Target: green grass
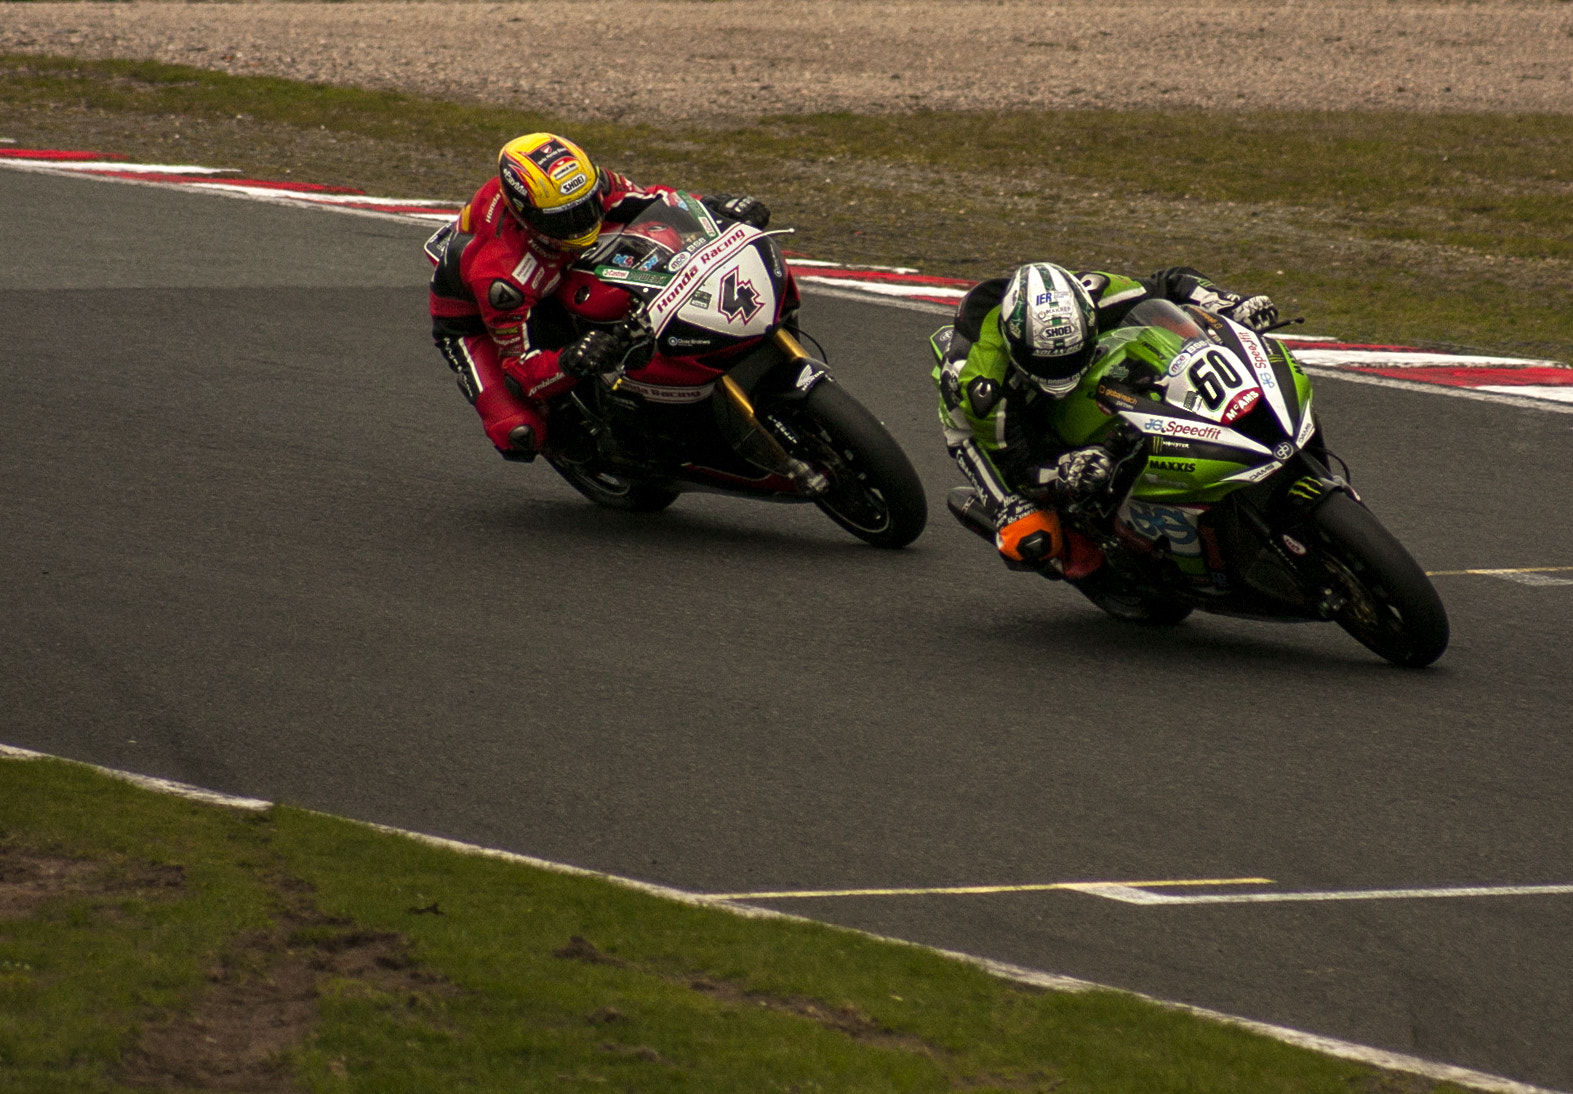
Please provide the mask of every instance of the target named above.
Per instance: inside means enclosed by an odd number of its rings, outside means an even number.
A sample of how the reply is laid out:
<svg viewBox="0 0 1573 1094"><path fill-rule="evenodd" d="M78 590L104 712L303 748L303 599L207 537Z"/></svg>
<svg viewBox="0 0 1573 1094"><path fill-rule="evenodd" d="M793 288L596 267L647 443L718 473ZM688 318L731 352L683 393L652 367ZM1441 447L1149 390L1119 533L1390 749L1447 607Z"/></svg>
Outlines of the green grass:
<svg viewBox="0 0 1573 1094"><path fill-rule="evenodd" d="M160 796L61 761L0 762L0 879L26 879L30 862L76 863L50 899L0 916L0 1088L19 1091L120 1091L157 1073L178 1076L177 1089L206 1089L201 1068L241 1060L251 1037L266 1035L293 983L297 1004L290 1037L250 1071L312 1091L509 1091L610 1089L648 1091L1072 1091L1217 1094L1396 1089L1393 1078L1111 992L1047 993L1012 984L931 952L811 923L751 919L656 898L613 883L453 852L286 806L254 814Z"/></svg>
<svg viewBox="0 0 1573 1094"><path fill-rule="evenodd" d="M30 143L53 141L155 159L173 156L266 177L296 177L394 196L465 199L490 171L497 147L513 136L542 127L571 133L601 159L639 179L762 195L776 212L775 224L798 228L795 249L828 259L908 265L964 277L992 276L1030 258L1143 273L1164 265L1193 264L1226 285L1274 294L1287 314L1306 314L1309 329L1353 338L1489 348L1568 358L1573 334L1573 118L1561 116L1053 111L1024 113L777 117L718 129L587 122L474 103L456 103L153 63L0 56L0 135Z"/></svg>

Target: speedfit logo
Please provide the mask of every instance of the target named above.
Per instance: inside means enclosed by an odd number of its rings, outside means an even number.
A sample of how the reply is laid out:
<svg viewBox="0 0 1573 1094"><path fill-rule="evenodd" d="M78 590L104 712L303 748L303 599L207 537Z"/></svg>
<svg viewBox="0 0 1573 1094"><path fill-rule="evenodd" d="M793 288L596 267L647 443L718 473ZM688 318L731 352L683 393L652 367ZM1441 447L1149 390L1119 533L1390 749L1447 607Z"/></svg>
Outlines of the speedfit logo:
<svg viewBox="0 0 1573 1094"><path fill-rule="evenodd" d="M1207 426L1174 419L1152 418L1146 421L1143 426L1144 431L1151 432L1161 431L1164 435L1194 438L1204 440L1218 440L1222 435L1221 427Z"/></svg>

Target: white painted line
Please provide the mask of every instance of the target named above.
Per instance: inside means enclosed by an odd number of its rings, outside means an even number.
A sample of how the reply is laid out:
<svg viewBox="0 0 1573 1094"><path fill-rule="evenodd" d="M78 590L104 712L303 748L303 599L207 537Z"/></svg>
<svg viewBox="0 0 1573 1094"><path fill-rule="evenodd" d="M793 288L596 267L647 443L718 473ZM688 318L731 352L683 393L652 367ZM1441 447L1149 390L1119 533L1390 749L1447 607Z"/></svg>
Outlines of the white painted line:
<svg viewBox="0 0 1573 1094"><path fill-rule="evenodd" d="M877 271L901 274L918 274L922 271L917 268L869 265L849 266L845 263L794 257L789 259L789 264L796 266L823 268L852 269Z"/></svg>
<svg viewBox="0 0 1573 1094"><path fill-rule="evenodd" d="M865 293L834 287L847 284L839 279L813 279L798 275L798 281L804 293L854 301L874 306L914 311L945 317L954 317L956 308L927 301L902 299L893 297L874 298ZM796 260L789 260L789 267Z"/></svg>
<svg viewBox="0 0 1573 1094"><path fill-rule="evenodd" d="M874 281L862 282L847 278L828 278L807 274L799 274L798 281L806 283L847 287L854 286L861 291L874 294L903 297L941 296L960 300L967 290L940 286L926 286Z"/></svg>
<svg viewBox="0 0 1573 1094"><path fill-rule="evenodd" d="M257 799L234 796L174 781L82 763L78 761L64 760L69 763L77 763L114 778L129 782L152 791L206 803L251 811L261 811L271 808L273 803ZM0 743L0 758L17 760L64 759Z"/></svg>
<svg viewBox="0 0 1573 1094"><path fill-rule="evenodd" d="M1573 579L1552 577L1551 574L1573 571L1573 566L1560 566L1558 567L1528 567L1497 569L1477 569L1427 572L1427 577L1454 576L1490 576L1532 586L1573 586Z"/></svg>
<svg viewBox="0 0 1573 1094"><path fill-rule="evenodd" d="M283 206L295 209L308 208L389 221L408 225L415 221L452 220L452 214L403 214L356 208L325 202L300 201L295 192L266 189L254 193L242 192L249 188L231 186L200 186L201 193ZM150 187L188 193L200 187L196 184L114 177L98 174L74 174L61 170L52 162L10 160L0 156L1 168L87 179L106 183Z"/></svg>
<svg viewBox="0 0 1573 1094"><path fill-rule="evenodd" d="M1401 368L1487 366L1524 367L1567 367L1561 361L1494 356L1375 350L1337 349L1294 349L1294 356L1304 364L1324 366L1359 365Z"/></svg>
<svg viewBox="0 0 1573 1094"><path fill-rule="evenodd" d="M1335 380L1433 394L1555 413L1573 414L1573 405L1500 392L1398 379L1332 368L1306 365L1305 372L1319 380ZM1522 387L1513 391L1524 391Z"/></svg>
<svg viewBox="0 0 1573 1094"><path fill-rule="evenodd" d="M979 895L1067 890L1080 891L1110 886L1134 889L1172 887L1208 887L1232 885L1261 885L1273 883L1271 879L1259 877L1247 877L1113 882L1069 882L989 885L927 888L877 888L865 889L764 891L706 894L713 900L804 899L859 897L957 895Z"/></svg>
<svg viewBox="0 0 1573 1094"><path fill-rule="evenodd" d="M189 165L158 165L123 163L112 161L96 161L24 160L12 161L3 161L34 164L46 164L54 169L70 172L90 172L115 171L131 173L209 175L228 173L239 173L237 169L228 169Z"/></svg>
<svg viewBox="0 0 1573 1094"><path fill-rule="evenodd" d="M1473 390L1545 400L1573 403L1573 386L1517 385L1481 385Z"/></svg>
<svg viewBox="0 0 1573 1094"><path fill-rule="evenodd" d="M1550 895L1573 895L1573 885L1486 886L1371 890L1241 893L1185 894L1156 893L1125 885L1100 883L1068 886L1084 893L1126 903L1144 905L1188 905L1418 899Z"/></svg>
<svg viewBox="0 0 1573 1094"><path fill-rule="evenodd" d="M506 861L565 875L591 877L687 905L719 909L744 918L812 924L885 943L936 954L976 967L997 977L1050 990L1066 992L1109 991L1241 1029L1284 1043L1378 1068L1402 1072L1496 1094L1564 1094L1499 1076L1236 1016L1069 977L791 915L520 854L366 822L348 821L385 833L465 854ZM59 759L163 792L246 809L269 808L271 803L228 795L167 780L152 778L0 744L0 757L16 760Z"/></svg>
<svg viewBox="0 0 1573 1094"><path fill-rule="evenodd" d="M1554 577L1544 573L1517 571L1498 571L1487 575L1529 586L1573 586L1573 580Z"/></svg>

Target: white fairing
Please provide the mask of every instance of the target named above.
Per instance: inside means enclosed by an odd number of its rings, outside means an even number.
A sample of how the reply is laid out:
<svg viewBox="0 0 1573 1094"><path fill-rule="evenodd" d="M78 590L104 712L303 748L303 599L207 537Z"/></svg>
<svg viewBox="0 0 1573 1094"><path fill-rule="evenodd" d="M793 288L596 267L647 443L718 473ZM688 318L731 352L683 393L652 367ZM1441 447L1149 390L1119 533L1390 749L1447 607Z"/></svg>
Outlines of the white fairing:
<svg viewBox="0 0 1573 1094"><path fill-rule="evenodd" d="M727 260L705 278L699 288L677 312L677 317L688 324L734 337L761 335L768 330L776 315L777 299L767 268L757 249L750 247Z"/></svg>
<svg viewBox="0 0 1573 1094"><path fill-rule="evenodd" d="M1198 441L1235 447L1249 452L1270 455L1271 450L1248 437L1224 426L1207 424L1189 419L1142 411L1121 411L1119 416L1145 434L1179 440Z"/></svg>
<svg viewBox="0 0 1573 1094"><path fill-rule="evenodd" d="M1285 433L1292 436L1295 432L1295 425L1284 391L1277 381L1268 351L1260 336L1243 326L1230 320L1225 320L1236 334L1245 350L1251 367L1271 409Z"/></svg>

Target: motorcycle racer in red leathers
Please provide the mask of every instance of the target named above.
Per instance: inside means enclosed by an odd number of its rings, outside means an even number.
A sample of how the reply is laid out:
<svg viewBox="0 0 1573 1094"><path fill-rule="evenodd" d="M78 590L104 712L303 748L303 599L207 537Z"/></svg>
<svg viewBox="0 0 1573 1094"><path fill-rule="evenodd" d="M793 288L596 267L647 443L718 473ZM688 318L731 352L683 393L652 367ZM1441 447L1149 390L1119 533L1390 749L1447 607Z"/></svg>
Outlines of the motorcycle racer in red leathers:
<svg viewBox="0 0 1573 1094"><path fill-rule="evenodd" d="M596 166L577 144L551 133L535 133L512 140L500 150L498 175L484 183L454 221L429 238L424 250L435 265L429 295L434 341L458 379L460 389L479 414L488 439L506 459L530 460L546 439L545 401L572 388L580 378L613 366L627 348L609 331L593 331L575 341L564 311L539 306L551 300L569 266L596 241L604 221L626 223L673 188L664 186L640 187L622 175ZM770 214L756 198L714 195L704 200L717 214L763 228Z"/></svg>

